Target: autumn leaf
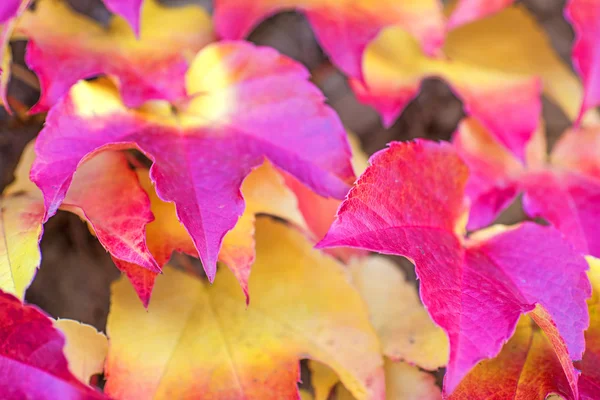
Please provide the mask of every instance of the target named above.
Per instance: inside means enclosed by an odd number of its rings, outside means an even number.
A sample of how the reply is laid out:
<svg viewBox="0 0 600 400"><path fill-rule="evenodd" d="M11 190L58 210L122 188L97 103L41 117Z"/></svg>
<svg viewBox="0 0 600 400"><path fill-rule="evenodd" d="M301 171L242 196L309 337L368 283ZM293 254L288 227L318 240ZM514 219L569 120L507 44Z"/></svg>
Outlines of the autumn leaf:
<svg viewBox="0 0 600 400"><path fill-rule="evenodd" d="M570 130L564 133L554 147L550 155L546 155L546 146L543 130L539 130L528 146L527 164L524 166L496 141L491 137L490 133L472 119L465 119L460 125L453 139L454 145L471 170L466 192L471 201L471 211L468 228L475 229L487 225L505 209L520 192L524 192L523 204L525 212L532 217L542 217L559 229L582 253L600 256L600 231L595 221L600 215L600 129L596 126Z"/></svg>
<svg viewBox="0 0 600 400"><path fill-rule="evenodd" d="M4 23L12 18L16 15L19 8L23 0L5 0L0 6L0 23Z"/></svg>
<svg viewBox="0 0 600 400"><path fill-rule="evenodd" d="M536 76L541 80L543 92L549 99L560 107L571 120L575 120L579 114L583 93L581 82L569 65L563 61L554 49L549 36L523 4L517 4L486 18L459 27L448 34L443 50L448 57L481 69L526 77ZM585 122L598 123L598 114L590 112L586 115ZM491 5L495 1L485 1L485 5Z"/></svg>
<svg viewBox="0 0 600 400"><path fill-rule="evenodd" d="M41 400L70 399L78 400L105 399L105 396L79 381L69 370L68 364L63 351L65 340L62 334L52 325L52 320L35 307L22 304L16 297L0 291L0 318L3 322L0 332L0 368L2 372L0 379L0 390L4 400L20 400L26 398L33 398Z"/></svg>
<svg viewBox="0 0 600 400"><path fill-rule="evenodd" d="M541 109L540 94L541 89L573 119L577 117L583 93L578 79L552 48L550 40L523 6L515 5L480 21L462 26L449 32L443 50L446 57L432 58L423 53L414 38L400 28L389 28L367 47L363 61L364 81L352 80L352 86L359 100L374 107L381 114L384 125L391 125L408 104L418 94L422 80L429 77L437 77L447 82L456 96L463 101L466 113L479 121L505 146L520 158L524 158L524 148L537 127ZM598 121L598 114L589 115L590 121ZM490 46L489 43L502 43L502 46Z"/></svg>
<svg viewBox="0 0 600 400"><path fill-rule="evenodd" d="M571 22L575 35L575 41L573 47L572 57L574 67L582 78L585 90L585 94L582 102L578 120L583 117L587 110L600 104L600 42L598 38L600 37L600 1L594 0L569 0L565 9L565 17Z"/></svg>
<svg viewBox="0 0 600 400"><path fill-rule="evenodd" d="M438 0L405 0L400 2L385 0L344 0L340 1L320 0L244 0L216 0L214 18L216 31L222 39L244 39L263 20L277 12L293 9L303 12L310 23L317 39L324 50L330 57L333 63L349 76L357 78L361 76L361 61L365 47L387 26L399 25L416 37L426 53L434 54L442 43L444 36L444 21L442 5Z"/></svg>
<svg viewBox="0 0 600 400"><path fill-rule="evenodd" d="M389 254L403 255L415 263L417 275L421 281L420 295L433 320L446 331L450 342L450 354L445 381L445 390L449 395L478 361L495 356L514 331L519 315L533 310L537 303L552 321L542 320L550 327L555 324L572 360L580 359L584 348L583 332L589 322L585 301L590 294L589 282L585 274L587 263L554 229L527 222L517 226L492 228L465 239L459 224L464 212L464 188L469 173L451 145L418 140L410 143L392 143L389 148L371 157L371 164L359 179L340 208L330 231L318 247L351 246ZM563 296L566 291L572 295Z"/></svg>
<svg viewBox="0 0 600 400"><path fill-rule="evenodd" d="M251 267L255 258L254 225L257 214L266 214L281 218L306 231L307 229L293 193L284 185L283 178L269 162L265 163L251 172L244 180L241 191L246 203L246 208L233 229L226 234L219 255L219 260L227 265L237 278L248 302L249 301L248 282ZM140 182L150 197L151 207L155 220L146 226L146 236L148 247L161 268L167 263L175 251L198 257L193 241L185 228L177 218L175 207L172 203L163 202L156 194L147 169L137 169ZM148 305L156 276L159 272L146 269L118 260L114 260L118 267L128 275L144 305Z"/></svg>
<svg viewBox="0 0 600 400"><path fill-rule="evenodd" d="M44 192L47 216L52 215L61 203L75 171L82 160L102 148L138 147L154 162L149 174L162 201L174 202L179 219L190 233L209 279L214 278L219 250L225 233L232 229L245 207L239 189L243 179L267 158L276 166L293 175L321 195L343 198L354 177L350 163L350 151L344 130L335 112L323 103L323 95L307 81L308 73L302 66L270 49L243 42L211 44L197 55L187 75L187 91L192 99L184 108L173 113L170 105L156 102L137 110L126 109L115 88L104 82L95 83L81 82L51 110L36 143L37 158L32 170L32 179Z"/></svg>
<svg viewBox="0 0 600 400"><path fill-rule="evenodd" d="M466 113L473 116L491 131L498 140L518 155L522 155L524 145L529 139L537 124L541 109L540 96L541 85L537 79L483 68L455 59L439 59L427 57L420 49L416 41L406 32L398 28L389 29L383 32L365 51L364 68L365 84L354 79L352 86L360 101L373 106L382 116L385 126L390 126L406 106L419 92L422 79L429 77L440 77L449 83L454 93L463 101Z"/></svg>
<svg viewBox="0 0 600 400"><path fill-rule="evenodd" d="M68 319L59 319L54 322L54 326L64 334L66 341L64 349L64 353L68 361L70 372L83 382L89 382L93 375L102 373L104 368L104 363L108 349L108 342L106 336L98 331L92 326Z"/></svg>
<svg viewBox="0 0 600 400"><path fill-rule="evenodd" d="M7 110L9 110L7 96L8 84L10 80L10 67L12 60L12 55L9 43L18 18L27 8L32 0L4 0L0 6L0 96L3 104Z"/></svg>
<svg viewBox="0 0 600 400"><path fill-rule="evenodd" d="M139 184L135 172L130 170L125 154L117 152L103 152L83 162L74 177L61 208L76 214L88 222L102 245L115 257L133 262L151 271L160 271L146 245L145 238L145 225L153 219L148 198ZM42 234L42 225L44 218L44 206L42 194L39 190L29 179L28 175L35 156L32 142L25 149L17 168L15 182L7 188L0 202L2 206L0 216L0 250L0 289L22 298L26 289L31 282L40 263L39 241ZM98 188L102 188L102 197L97 196Z"/></svg>
<svg viewBox="0 0 600 400"><path fill-rule="evenodd" d="M527 316L522 316L512 337L503 347L501 352L494 359L482 361L468 374L448 400L487 399L542 400L552 393L556 393L567 399L577 399L576 394L573 393L559 361L551 345L543 331Z"/></svg>
<svg viewBox="0 0 600 400"><path fill-rule="evenodd" d="M377 333L382 345L384 355L395 361L402 360L429 370L434 370L447 364L448 360L448 340L442 329L435 325L422 305L414 287L411 283L406 281L402 273L393 262L382 257L370 257L363 260L356 261L351 267L354 284L365 301L369 312L371 322Z"/></svg>
<svg viewBox="0 0 600 400"><path fill-rule="evenodd" d="M111 342L106 368L106 394L116 398L158 399L187 397L199 393L208 398L298 399L299 358L317 359L333 368L347 387L360 399L383 399L383 364L376 335L369 323L367 313L361 298L348 281L345 269L330 257L313 249L310 243L300 232L268 219L260 219L257 225L257 257L250 280L250 289L255 295L247 307L235 276L225 268L219 270L218 277L212 285L172 268L166 268L156 281L152 302L146 311L130 285L122 280L114 284L107 330Z"/></svg>
<svg viewBox="0 0 600 400"><path fill-rule="evenodd" d="M115 79L127 106L136 107L149 100L158 99L177 101L185 99L185 76L190 60L200 49L213 40L213 32L209 15L200 7L193 5L181 7L167 7L154 0L147 0L144 4L142 15L142 25L139 41L124 19L116 17L112 19L107 29L90 19L71 10L66 2L59 0L41 0L36 2L36 8L25 13L20 18L17 30L29 38L26 54L27 65L38 75L41 87L40 99L32 109L32 113L46 111L79 80L105 74ZM128 5L129 1L111 1L115 4Z"/></svg>

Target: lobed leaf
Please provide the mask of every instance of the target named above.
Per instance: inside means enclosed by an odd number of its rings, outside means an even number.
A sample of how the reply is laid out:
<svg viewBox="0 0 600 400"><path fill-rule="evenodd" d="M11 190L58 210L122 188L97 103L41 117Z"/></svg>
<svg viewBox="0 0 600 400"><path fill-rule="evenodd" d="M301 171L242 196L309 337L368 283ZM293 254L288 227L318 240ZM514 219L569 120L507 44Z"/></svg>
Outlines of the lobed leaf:
<svg viewBox="0 0 600 400"><path fill-rule="evenodd" d="M363 65L364 69L365 83L354 80L352 86L360 101L372 105L382 116L385 125L390 125L420 90L421 81L427 77L439 77L448 82L456 95L463 101L466 113L473 116L491 131L496 138L519 157L523 157L523 149L536 127L541 109L540 97L541 85L536 78L488 69L464 62L459 59L437 59L426 56L420 49L416 41L405 31L398 28L386 30L367 48Z"/></svg>
<svg viewBox="0 0 600 400"><path fill-rule="evenodd" d="M433 320L446 331L450 341L450 356L444 383L448 395L478 361L495 356L514 331L519 315L532 311L539 304L551 321L546 324L548 329L555 325L571 359L580 359L584 348L583 332L589 322L585 301L591 291L585 272L588 264L554 229L526 223L513 227L498 227L482 232L466 240L456 233L462 229L457 226L464 212L464 190L467 177L467 168L450 145L420 141L394 144L370 158L371 165L359 179L340 208L330 231L318 247L346 245L386 253L406 256L415 263L417 275L421 281L420 295ZM571 296L562 296L566 290Z"/></svg>
<svg viewBox="0 0 600 400"><path fill-rule="evenodd" d="M235 276L225 269L219 270L217 280L211 285L169 267L157 279L152 302L147 310L140 304L133 289L122 280L114 284L107 330L111 340L106 371L107 378L106 391L112 397L147 399L180 398L200 393L209 398L298 399L299 358L311 358L329 365L358 399L383 399L383 364L377 339L368 321L367 313L360 297L348 281L343 267L328 256L314 250L301 233L270 220L258 220L257 235L257 256L250 282L250 288L255 294L247 307Z"/></svg>
<svg viewBox="0 0 600 400"><path fill-rule="evenodd" d="M33 398L42 400L59 398L76 400L107 399L104 395L79 381L69 370L68 363L63 352L65 340L62 334L53 325L51 319L33 306L24 305L16 297L0 291L0 318L3 322L0 332L0 368L2 372L0 379L0 390L4 399L9 400L20 400L24 398Z"/></svg>
<svg viewBox="0 0 600 400"><path fill-rule="evenodd" d="M71 10L66 2L59 0L39 0L34 9L24 13L20 19L17 29L29 39L26 52L26 64L37 74L40 81L41 93L39 101L32 109L32 113L46 111L58 101L77 81L103 74L115 79L126 105L136 107L149 100L181 101L186 97L185 76L191 57L198 51L213 40L213 31L210 17L202 8L192 5L181 7L167 7L154 0L144 2L142 17L142 27L138 40L126 21L118 17L113 18L107 29L86 17ZM112 1L123 6L129 2Z"/></svg>
<svg viewBox="0 0 600 400"><path fill-rule="evenodd" d="M114 87L104 82L81 82L51 110L36 143L37 158L32 170L32 180L43 190L47 216L53 215L61 203L75 171L82 160L103 148L137 147L155 162L149 172L160 199L175 203L178 217L190 234L210 281L214 278L219 250L226 232L232 229L244 209L244 201L239 190L243 179L267 158L276 166L293 175L321 195L342 198L354 177L350 163L350 152L344 129L334 111L324 104L322 94L307 81L308 73L302 66L270 49L257 47L243 42L221 42L207 47L197 55L187 75L187 91L192 98L183 110L173 113L168 104L154 103L137 110L126 109Z"/></svg>

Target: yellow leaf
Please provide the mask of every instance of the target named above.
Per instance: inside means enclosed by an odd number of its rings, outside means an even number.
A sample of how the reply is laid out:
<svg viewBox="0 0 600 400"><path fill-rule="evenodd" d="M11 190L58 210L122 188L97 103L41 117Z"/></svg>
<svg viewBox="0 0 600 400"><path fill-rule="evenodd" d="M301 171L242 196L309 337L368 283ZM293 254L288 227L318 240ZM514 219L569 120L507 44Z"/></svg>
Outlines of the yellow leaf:
<svg viewBox="0 0 600 400"><path fill-rule="evenodd" d="M393 262L383 257L371 257L362 261L356 262L351 268L354 283L360 293L367 304L371 321L381 341L384 354L394 360L404 360L426 369L433 370L445 365L448 361L449 347L447 337L441 328L434 324L420 301L412 283L406 281L404 275Z"/></svg>
<svg viewBox="0 0 600 400"><path fill-rule="evenodd" d="M98 331L92 326L68 319L58 319L53 324L66 336L66 344L64 350L65 355L69 363L69 370L79 379L84 383L88 384L92 375L102 373L104 367L104 363L108 349L108 342L106 336Z"/></svg>
<svg viewBox="0 0 600 400"><path fill-rule="evenodd" d="M328 256L314 249L300 232L268 219L259 219L257 226L257 256L250 282L253 298L248 308L235 278L226 268L220 268L215 283L211 285L172 268L167 268L157 279L153 295L154 300L146 311L129 284L122 279L113 285L111 310L109 315L107 329L111 342L106 369L107 379L106 392L115 398L158 399L182 398L201 392L205 398L294 399L298 397L299 358L316 359L330 366L358 399L380 398L383 388L383 363L377 338L368 321L368 315L360 296L351 285L342 266Z"/></svg>

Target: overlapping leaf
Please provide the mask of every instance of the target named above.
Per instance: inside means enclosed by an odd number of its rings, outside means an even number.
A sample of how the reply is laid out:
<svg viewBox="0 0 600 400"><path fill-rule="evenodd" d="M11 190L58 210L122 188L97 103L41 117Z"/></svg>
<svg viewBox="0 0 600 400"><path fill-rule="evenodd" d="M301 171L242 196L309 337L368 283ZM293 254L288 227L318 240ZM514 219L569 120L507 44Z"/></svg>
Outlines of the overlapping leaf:
<svg viewBox="0 0 600 400"><path fill-rule="evenodd" d="M283 179L270 163L266 162L254 170L245 178L241 188L241 192L246 202L246 208L234 228L225 235L218 259L227 265L237 278L246 297L249 301L248 282L251 266L255 258L254 226L256 214L267 214L281 218L304 230L307 230L293 193L284 184ZM185 253L194 257L198 256L190 235L177 218L175 207L172 203L164 202L157 196L148 174L148 170L138 169L138 175L142 185L150 197L152 211L156 219L147 225L146 232L147 245L161 268L167 263L174 251ZM148 305L155 279L159 272L150 270L119 260L115 260L118 267L128 275L144 305Z"/></svg>
<svg viewBox="0 0 600 400"><path fill-rule="evenodd" d="M449 33L443 50L448 58L432 58L423 53L414 39L405 31L399 28L387 29L367 48L363 62L364 72L364 83L354 79L353 87L359 99L377 109L386 125L391 124L419 91L422 80L427 77L437 77L445 80L457 96L463 101L466 113L472 116L490 130L497 139L520 158L524 158L524 148L537 126L541 108L540 93L542 89L574 119L577 115L583 94L578 79L554 52L548 38L522 6L512 6L484 20L463 26ZM589 116L597 119L596 115Z"/></svg>
<svg viewBox="0 0 600 400"><path fill-rule="evenodd" d="M321 247L344 245L408 257L415 263L417 274L421 281L420 295L433 320L446 331L450 341L450 354L445 381L445 390L450 394L461 380L478 361L495 356L514 331L519 316L538 307L543 311L538 319L548 331L555 325L560 335L555 337L555 348L564 341L571 359L580 359L584 349L583 332L589 322L585 301L590 294L590 286L585 273L587 263L554 229L529 223L513 227L499 227L482 232L466 240L456 232L463 232L459 224L464 213L464 189L468 175L467 168L450 145L417 141L408 143L394 143L371 158L371 165L360 178L340 208L330 231L320 244ZM570 360L561 359L564 369L568 372Z"/></svg>
<svg viewBox="0 0 600 400"><path fill-rule="evenodd" d="M7 89L10 78L10 65L12 60L12 56L9 44L16 22L17 17L26 10L32 0L5 0L0 5L0 96L5 106L8 104L7 99Z"/></svg>
<svg viewBox="0 0 600 400"><path fill-rule="evenodd" d="M387 0L345 0L341 1L321 0L216 0L215 5L215 24L218 34L224 39L243 39L263 20L276 13L284 10L297 9L305 13L321 46L341 70L352 77L360 77L362 54L368 43L375 38L382 28L393 25L399 25L416 36L427 53L435 53L443 41L444 33L444 20L442 6L438 0L405 0L400 2Z"/></svg>
<svg viewBox="0 0 600 400"><path fill-rule="evenodd" d="M149 270L158 271L158 267L146 245L145 238L145 225L153 219L148 198L139 184L136 175L129 167L124 154L117 152L103 152L84 162L75 175L61 208L74 213L88 221L101 243L114 257L136 263ZM16 173L16 180L6 191L0 202L2 206L0 217L0 268L0 289L16 295L21 298L32 280L40 262L39 241L41 237L44 214L43 198L38 188L27 178L34 158L32 142L24 152ZM102 190L102 196L98 196L98 190Z"/></svg>
<svg viewBox="0 0 600 400"><path fill-rule="evenodd" d="M220 269L215 283L211 285L172 268L167 268L157 279L152 302L146 311L129 285L121 280L114 285L107 330L111 341L106 369L107 383L104 391L115 398L160 399L184 398L200 392L205 398L298 399L299 359L308 357L325 363L335 370L345 385L360 399L381 399L383 395L383 363L376 335L369 323L366 310L359 295L349 283L344 268L328 256L313 249L309 241L298 231L267 219L261 219L257 225L257 257L250 280L250 288L255 294L247 307L235 277L226 269Z"/></svg>
<svg viewBox="0 0 600 400"><path fill-rule="evenodd" d="M586 400L591 400L600 398L600 260L591 257L587 257L590 264L589 276L593 287L593 296L588 301L588 305L590 317L590 328L585 332L586 345L586 349L582 361L576 365L583 372L579 381L579 387L581 399Z"/></svg>
<svg viewBox="0 0 600 400"><path fill-rule="evenodd" d="M65 341L64 337L53 325L51 320L35 307L25 305L12 295L0 291L0 318L3 322L0 329L0 369L2 373L0 377L0 389L3 399L10 400L20 400L26 398L33 398L42 400L67 399L80 400L105 399L105 396L79 381L69 370L68 363L63 352Z"/></svg>
<svg viewBox="0 0 600 400"><path fill-rule="evenodd" d="M488 132L472 119L466 119L460 125L454 137L453 141L461 156L472 171L467 186L467 194L471 200L471 212L468 227L474 229L487 225L505 208L510 204L519 192L524 192L523 204L526 213L532 217L542 217L559 229L582 253L600 256L600 229L595 221L600 217L600 129L595 126L567 131L556 144L548 158L543 131L539 130L528 146L527 164L524 166L496 141L491 136Z"/></svg>
<svg viewBox="0 0 600 400"><path fill-rule="evenodd" d="M270 49L257 47L245 42L230 42L208 46L198 54L187 74L187 90L192 99L181 109L174 113L168 104L156 102L138 110L126 109L115 88L104 82L80 82L51 111L36 144L37 158L32 170L32 178L44 193L47 216L52 215L61 203L79 163L101 148L137 147L155 162L149 173L160 199L175 203L178 217L190 234L209 278L214 278L219 250L225 233L232 229L245 207L239 191L243 179L267 158L276 166L293 175L321 195L342 198L354 178L345 131L335 113L323 103L323 95L307 81L308 73L302 66Z"/></svg>
<svg viewBox="0 0 600 400"><path fill-rule="evenodd" d="M186 96L185 85L185 76L190 60L200 49L213 40L213 33L210 18L202 8L192 5L181 7L167 7L154 0L146 1L143 9L140 39L136 38L125 20L118 17L113 18L108 29L83 16L72 11L66 2L59 0L41 0L36 3L36 8L22 15L17 29L29 38L26 57L27 64L39 77L41 88L41 97L32 112L45 111L57 102L78 80L104 74L113 77L117 82L124 101L128 106L138 106L148 100L161 99L172 101L182 100Z"/></svg>
<svg viewBox="0 0 600 400"><path fill-rule="evenodd" d="M584 83L585 93L581 106L579 118L583 117L587 110L600 104L600 1L596 0L569 0L565 11L565 15L570 21L575 32L575 41L572 56L574 66L580 75Z"/></svg>

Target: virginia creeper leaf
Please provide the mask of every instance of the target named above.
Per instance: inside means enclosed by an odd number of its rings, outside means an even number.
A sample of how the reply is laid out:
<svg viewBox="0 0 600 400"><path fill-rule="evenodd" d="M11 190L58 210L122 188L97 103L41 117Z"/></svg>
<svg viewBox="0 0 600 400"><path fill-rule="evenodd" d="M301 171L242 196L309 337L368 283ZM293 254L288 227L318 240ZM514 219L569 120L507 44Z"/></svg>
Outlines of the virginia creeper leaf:
<svg viewBox="0 0 600 400"><path fill-rule="evenodd" d="M562 60L554 49L548 35L524 5L517 4L487 18L464 25L449 32L443 50L448 57L484 69L524 76L535 76L540 77L544 93L555 103L560 106L571 120L575 120L579 114L583 93L581 82L570 66ZM598 113L588 113L585 121L598 122ZM485 1L486 6L495 1Z"/></svg>
<svg viewBox="0 0 600 400"><path fill-rule="evenodd" d="M363 65L365 84L357 80L352 81L352 86L359 100L373 106L382 116L385 125L390 125L417 94L422 80L427 77L439 77L448 82L456 95L463 100L466 113L473 116L491 131L498 140L519 156L523 157L523 149L537 125L541 109L540 94L541 86L539 80L533 77L507 73L464 62L458 58L450 59L440 59L427 57L420 49L417 42L404 30L397 28L388 28L367 48Z"/></svg>
<svg viewBox="0 0 600 400"><path fill-rule="evenodd" d="M54 326L64 334L66 341L64 349L64 353L68 361L70 372L83 382L89 382L92 375L102 373L104 368L104 363L108 350L108 342L106 336L98 331L92 326L68 319L59 319L54 322Z"/></svg>
<svg viewBox="0 0 600 400"><path fill-rule="evenodd" d="M159 399L185 398L201 392L206 398L298 399L299 358L316 359L332 367L347 387L360 399L383 399L383 362L375 333L369 324L366 310L359 295L349 283L344 268L330 257L314 250L302 233L268 219L260 219L257 224L257 257L250 280L250 288L255 294L247 307L236 278L226 268L220 269L214 284L210 285L182 272L167 267L157 279L152 302L147 311L140 303L133 289L122 280L114 284L107 331L111 341L106 369L107 381L105 389L108 395L118 398Z"/></svg>
<svg viewBox="0 0 600 400"><path fill-rule="evenodd" d="M449 351L447 338L442 329L435 325L421 303L414 287L411 283L406 281L402 273L393 262L382 257L371 257L355 262L351 268L354 283L366 303L369 310L370 319L377 333L382 345L384 356L396 361L402 360L426 369L434 370L447 364Z"/></svg>
<svg viewBox="0 0 600 400"><path fill-rule="evenodd" d="M522 316L518 324L514 335L503 347L501 352L493 359L484 361L477 365L465 378L449 398L449 400L486 399L495 400L508 399L521 400L546 399L550 393L556 393L570 400L576 398L562 369L559 361L549 341L543 331L538 328L528 316Z"/></svg>
<svg viewBox="0 0 600 400"><path fill-rule="evenodd" d="M137 147L155 162L149 173L160 199L175 202L178 217L190 234L210 281L214 278L219 250L225 233L232 229L244 209L244 202L239 190L242 180L266 158L278 167L295 176L321 195L342 198L354 178L350 161L350 152L344 129L334 111L324 104L322 94L307 81L308 73L302 66L271 49L258 47L246 42L224 42L206 47L196 57L187 75L187 91L192 98L183 110L173 113L169 105L156 102L138 110L126 109L116 90L105 82L96 83L80 82L51 111L36 144L37 158L32 170L32 179L44 192L47 215L52 215L61 203L72 177L80 161L102 148Z"/></svg>
<svg viewBox="0 0 600 400"><path fill-rule="evenodd" d="M573 47L572 57L574 66L581 77L583 81L585 92L581 106L579 118L583 117L587 110L600 104L600 1L596 0L569 0L565 9L565 16L570 21L575 32L575 41Z"/></svg>
<svg viewBox="0 0 600 400"><path fill-rule="evenodd" d="M150 271L160 271L146 245L145 236L145 225L153 219L148 198L138 182L136 174L129 167L125 155L118 152L102 152L94 157L85 161L75 175L61 208L76 214L88 222L102 245L115 257L133 262ZM6 189L5 196L0 202L3 206L0 221L0 239L0 289L14 294L21 298L31 282L40 263L39 242L41 238L44 215L44 205L42 193L29 179L29 172L35 157L32 142L26 147L16 170L16 181ZM102 197L98 196L98 188L102 188Z"/></svg>
<svg viewBox="0 0 600 400"><path fill-rule="evenodd" d="M510 204L519 192L525 192L523 203L525 212L532 217L542 217L559 229L582 253L600 256L600 231L595 221L600 215L600 130L593 126L565 132L556 144L549 157L546 155L544 133L540 129L530 144L525 167L496 141L491 136L484 128L472 119L467 119L460 124L453 140L454 144L472 172L467 185L467 194L472 203L468 229L474 229L487 225L504 209Z"/></svg>
<svg viewBox="0 0 600 400"><path fill-rule="evenodd" d="M136 35L139 35L140 31L140 17L143 0L103 0L107 8L112 12L122 17L131 27Z"/></svg>
<svg viewBox="0 0 600 400"><path fill-rule="evenodd" d="M453 10L448 22L448 28L452 29L465 24L478 20L502 10L512 4L515 0L459 0Z"/></svg>
<svg viewBox="0 0 600 400"><path fill-rule="evenodd" d="M406 0L400 1L380 0L246 0L215 0L215 30L224 39L243 39L263 20L280 11L295 9L303 12L310 23L317 39L324 50L330 57L333 63L349 76L357 78L361 76L361 63L364 50L368 43L378 35L382 28L398 24L416 37L427 54L435 53L442 43L444 35L444 20L442 6L438 0Z"/></svg>
<svg viewBox="0 0 600 400"><path fill-rule="evenodd" d="M184 77L189 65L189 59L214 38L209 15L200 7L192 5L181 7L165 7L156 0L145 1L142 17L143 25L138 40L125 20L118 17L113 18L107 30L87 17L74 13L63 0L39 0L34 10L24 13L19 21L18 30L29 38L26 56L27 65L39 76L41 90L40 99L30 112L46 111L58 101L78 80L104 74L111 76L117 82L125 104L134 108L151 99L182 100L186 95Z"/></svg>
<svg viewBox="0 0 600 400"><path fill-rule="evenodd" d="M480 233L466 240L455 232L464 212L464 190L467 177L467 168L450 145L419 140L408 143L392 143L389 148L371 157L371 164L359 179L340 208L330 231L318 246L323 247L342 245L357 247L379 252L406 256L415 263L417 275L421 281L420 295L433 320L446 331L450 341L450 356L444 383L446 392L451 393L461 380L478 361L495 356L514 331L519 316L534 309L538 303L556 325L572 359L580 359L584 348L583 332L589 322L585 301L591 291L585 272L587 263L553 228L527 223L512 227L497 227Z"/></svg>
<svg viewBox="0 0 600 400"><path fill-rule="evenodd" d="M249 300L248 281L251 266L255 260L254 226L256 214L267 214L284 219L306 231L305 223L293 194L284 184L283 179L270 163L266 162L251 172L244 180L241 191L246 203L246 208L233 229L226 234L219 255L219 260L227 265L237 278L248 301ZM145 227L148 247L161 267L167 263L174 251L182 252L195 257L199 256L185 227L177 219L175 207L172 203L164 202L157 196L146 169L137 169L138 175L142 185L150 197L152 211L156 219ZM150 272L137 266L115 260L120 269L126 272L134 284L135 289L144 305L148 304L157 272Z"/></svg>
<svg viewBox="0 0 600 400"><path fill-rule="evenodd" d="M33 398L43 400L53 400L58 398L79 400L106 399L103 395L78 380L69 370L68 363L63 352L65 341L64 336L52 325L52 320L35 307L22 304L17 298L4 292L0 292L0 318L3 322L0 332L0 369L2 373L0 377L0 391L5 400L20 400L26 398Z"/></svg>

